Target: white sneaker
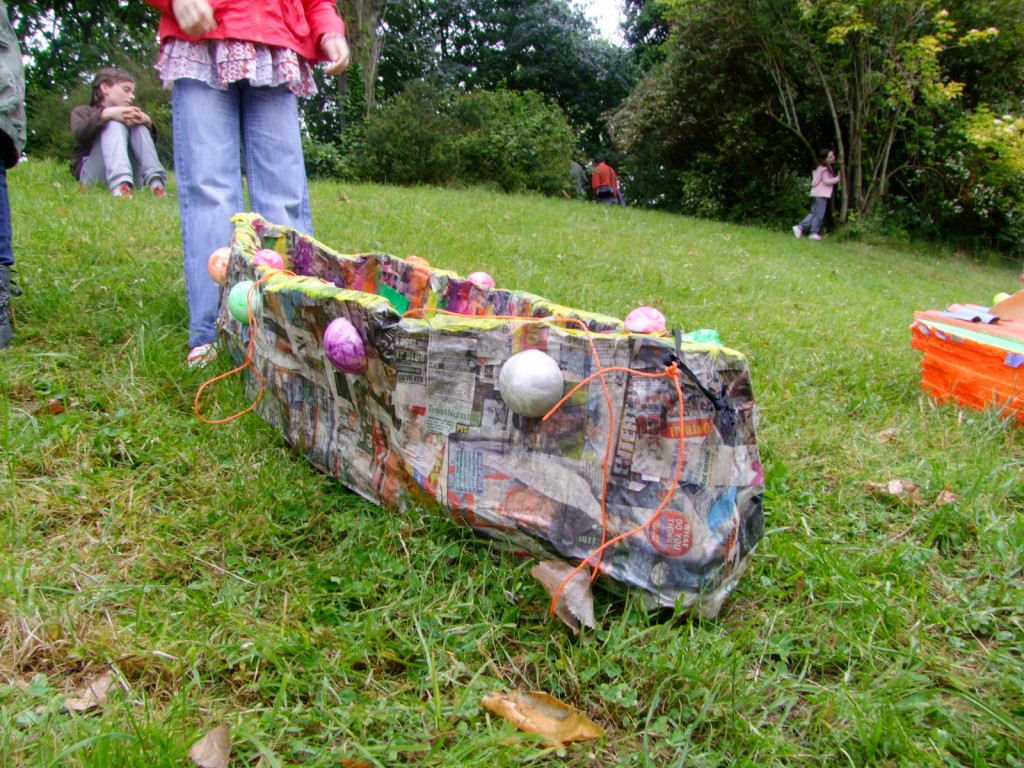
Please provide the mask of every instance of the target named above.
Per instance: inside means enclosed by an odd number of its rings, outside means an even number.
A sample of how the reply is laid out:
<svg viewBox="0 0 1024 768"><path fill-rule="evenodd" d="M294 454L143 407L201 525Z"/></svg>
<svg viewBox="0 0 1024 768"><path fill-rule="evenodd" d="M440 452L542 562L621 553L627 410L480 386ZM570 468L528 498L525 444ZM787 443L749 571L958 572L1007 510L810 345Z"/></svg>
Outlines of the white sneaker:
<svg viewBox="0 0 1024 768"><path fill-rule="evenodd" d="M812 233L809 237L810 240L822 240L822 236L821 235L816 233Z"/></svg>
<svg viewBox="0 0 1024 768"><path fill-rule="evenodd" d="M792 228L793 235L798 239L802 238L803 234L802 228L798 224Z"/></svg>

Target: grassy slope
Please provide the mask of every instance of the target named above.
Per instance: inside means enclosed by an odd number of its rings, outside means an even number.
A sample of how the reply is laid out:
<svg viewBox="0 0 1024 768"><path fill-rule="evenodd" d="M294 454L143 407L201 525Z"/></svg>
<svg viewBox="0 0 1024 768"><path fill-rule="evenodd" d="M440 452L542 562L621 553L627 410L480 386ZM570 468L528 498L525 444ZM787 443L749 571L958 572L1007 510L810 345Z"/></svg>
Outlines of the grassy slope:
<svg viewBox="0 0 1024 768"><path fill-rule="evenodd" d="M220 721L231 725L236 765L334 765L347 756L380 765L908 765L1021 765L1024 760L1024 598L1021 583L1024 442L1018 429L987 415L934 407L919 393L919 355L908 346L912 310L988 298L1017 284L1017 271L939 255L849 243L796 241L788 235L650 213L474 191L408 190L361 186L314 185L313 206L318 238L342 250L415 254L462 273L485 269L501 284L536 292L564 304L623 316L637 304L656 304L675 326L716 328L726 343L749 354L761 411L768 533L749 573L715 622L645 614L637 600L598 592L599 630L577 641L545 616L547 603L525 564L487 556L486 548L444 522L386 515L297 460L255 416L212 428L194 418L190 403L206 374L183 370L186 319L175 202L142 195L127 203L79 191L62 166L31 162L10 173L21 284L16 344L0 358L0 765L178 766L197 736ZM482 694L512 687L539 688L584 708L609 731L603 742L546 753L483 713ZM62 696L107 666L116 669L123 684L101 711L84 717L61 712ZM913 509L889 504L867 495L863 483L896 478L917 481L927 504ZM225 382L203 402L210 415L244 407L238 387ZM930 504L947 487L958 497L951 506Z"/></svg>

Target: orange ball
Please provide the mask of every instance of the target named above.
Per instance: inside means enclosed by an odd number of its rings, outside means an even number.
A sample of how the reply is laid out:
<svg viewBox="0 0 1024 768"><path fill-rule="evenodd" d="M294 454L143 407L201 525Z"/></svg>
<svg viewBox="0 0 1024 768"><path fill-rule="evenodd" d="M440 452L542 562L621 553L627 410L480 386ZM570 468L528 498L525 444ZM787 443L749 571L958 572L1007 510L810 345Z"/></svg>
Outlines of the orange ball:
<svg viewBox="0 0 1024 768"><path fill-rule="evenodd" d="M222 286L226 283L227 277L227 268L231 255L231 251L230 247L222 247L215 250L211 255L208 262L208 271L211 277L218 285Z"/></svg>

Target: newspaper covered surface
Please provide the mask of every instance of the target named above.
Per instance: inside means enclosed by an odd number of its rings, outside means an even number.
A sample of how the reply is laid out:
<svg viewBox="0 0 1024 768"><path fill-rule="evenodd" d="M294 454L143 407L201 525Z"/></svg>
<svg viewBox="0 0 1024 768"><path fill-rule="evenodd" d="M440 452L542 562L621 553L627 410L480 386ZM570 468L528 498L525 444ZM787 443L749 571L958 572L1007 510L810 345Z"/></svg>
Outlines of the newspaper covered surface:
<svg viewBox="0 0 1024 768"><path fill-rule="evenodd" d="M602 551L600 572L617 583L642 590L650 605L696 610L714 616L742 573L763 533L763 475L756 442L757 416L747 362L742 354L716 344L680 344L665 336L628 333L616 318L562 307L529 293L478 286L459 275L384 254L341 255L307 236L250 214L237 215L224 296L238 280L260 280L262 304L252 340L249 326L234 319L223 300L219 322L236 362L244 359L251 339L253 362L265 382L257 412L314 465L386 510L444 510L457 522L515 552L576 562L593 557L604 541L640 529ZM525 349L539 349L558 362L567 392L593 376L546 419L519 416L504 403L498 384L502 364ZM322 345L325 327L339 316L351 322L365 342L368 363L363 374L346 373L332 366ZM288 271L268 276L251 262L260 247L282 253ZM679 376L682 404L670 378L642 376L663 373L674 355L692 376ZM247 395L255 399L261 386L250 370L245 376Z"/></svg>

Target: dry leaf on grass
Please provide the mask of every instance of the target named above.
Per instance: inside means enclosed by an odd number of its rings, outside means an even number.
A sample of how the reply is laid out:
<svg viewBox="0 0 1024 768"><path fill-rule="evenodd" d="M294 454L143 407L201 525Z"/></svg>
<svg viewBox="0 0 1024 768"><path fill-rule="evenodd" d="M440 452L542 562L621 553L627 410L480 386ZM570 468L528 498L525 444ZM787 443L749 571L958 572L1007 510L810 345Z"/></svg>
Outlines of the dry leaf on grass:
<svg viewBox="0 0 1024 768"><path fill-rule="evenodd" d="M923 502L919 486L911 481L897 479L882 483L866 483L866 489L874 496L885 499L895 500L909 507L921 506Z"/></svg>
<svg viewBox="0 0 1024 768"><path fill-rule="evenodd" d="M561 592L555 605L555 613L575 634L579 633L581 625L593 629L595 625L593 601L589 571L583 570L576 573ZM539 563L531 569L531 575L539 581L552 599L573 572L574 567L562 561L556 560L547 560Z"/></svg>
<svg viewBox="0 0 1024 768"><path fill-rule="evenodd" d="M956 503L958 500L958 496L950 491L948 488L944 488L939 494L934 502L934 506L939 506Z"/></svg>
<svg viewBox="0 0 1024 768"><path fill-rule="evenodd" d="M222 724L207 733L204 737L189 750L189 758L201 768L227 768L229 758L231 750L231 744L228 725Z"/></svg>
<svg viewBox="0 0 1024 768"><path fill-rule="evenodd" d="M366 761L353 759L343 758L340 762L341 768L373 768L372 764Z"/></svg>
<svg viewBox="0 0 1024 768"><path fill-rule="evenodd" d="M887 443L893 441L900 433L900 428L889 428L877 434L877 439L879 443Z"/></svg>
<svg viewBox="0 0 1024 768"><path fill-rule="evenodd" d="M65 699L64 705L65 709L81 713L102 705L106 702L109 690L114 686L114 680L112 672L107 670L86 683L73 694Z"/></svg>
<svg viewBox="0 0 1024 768"><path fill-rule="evenodd" d="M603 729L576 709L543 692L516 692L508 694L495 693L484 696L482 703L485 708L515 724L521 731L542 735L550 746L557 746L564 743L598 738L604 735Z"/></svg>

